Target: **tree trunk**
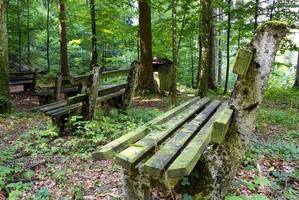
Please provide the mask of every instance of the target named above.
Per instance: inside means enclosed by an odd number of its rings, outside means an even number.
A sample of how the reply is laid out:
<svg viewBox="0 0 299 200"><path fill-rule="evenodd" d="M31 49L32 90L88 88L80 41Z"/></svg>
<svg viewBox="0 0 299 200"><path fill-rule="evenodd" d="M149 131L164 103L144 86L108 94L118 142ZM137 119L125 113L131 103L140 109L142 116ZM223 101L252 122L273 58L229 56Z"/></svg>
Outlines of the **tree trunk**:
<svg viewBox="0 0 299 200"><path fill-rule="evenodd" d="M200 82L198 94L201 96L206 96L208 92L208 89L214 89L216 88L215 79L215 40L214 32L212 19L213 11L212 4L212 0L206 0L202 1L202 50L201 61Z"/></svg>
<svg viewBox="0 0 299 200"><path fill-rule="evenodd" d="M144 89L148 90L152 92L157 92L157 88L154 81L153 71L152 58L152 43L151 22L151 14L150 1L148 0L139 0L139 23L140 37L141 59L141 70L139 86L140 89Z"/></svg>
<svg viewBox="0 0 299 200"><path fill-rule="evenodd" d="M295 78L294 88L299 88L299 50L298 52L297 62L296 71L296 80Z"/></svg>
<svg viewBox="0 0 299 200"><path fill-rule="evenodd" d="M91 62L90 64L91 70L93 66L97 64L98 55L97 50L97 46L96 29L96 22L95 11L95 7L94 0L90 0L89 2L90 10L91 21L92 37L92 45L91 58Z"/></svg>
<svg viewBox="0 0 299 200"><path fill-rule="evenodd" d="M172 66L171 85L170 92L172 95L172 101L173 105L175 102L176 90L177 90L176 83L176 75L177 57L178 48L177 43L177 26L176 24L177 18L176 14L177 16L176 10L177 2L176 0L172 0L172 57L173 61Z"/></svg>
<svg viewBox="0 0 299 200"><path fill-rule="evenodd" d="M191 33L190 49L191 61L191 87L194 88L194 56L193 41L193 33Z"/></svg>
<svg viewBox="0 0 299 200"><path fill-rule="evenodd" d="M196 176L190 176L189 181L192 187L180 192L187 192L190 194L197 194L197 199L223 199L232 183L238 171L239 165L242 160L249 145L255 124L256 113L262 101L264 93L271 71L272 64L279 46L280 42L287 32L287 25L283 23L273 22L269 22L259 27L248 47L255 53L254 59L246 76L238 76L229 106L235 110L230 130L227 134L225 143L220 145L210 144L207 148L201 159L197 164L193 172Z"/></svg>
<svg viewBox="0 0 299 200"><path fill-rule="evenodd" d="M66 18L65 9L64 0L59 0L58 2L59 14L60 32L60 48L61 68L61 72L62 76L69 76L70 72L69 69L68 60L67 43L66 22Z"/></svg>
<svg viewBox="0 0 299 200"><path fill-rule="evenodd" d="M31 56L30 41L30 2L31 1L27 0L27 62L30 66L31 62Z"/></svg>
<svg viewBox="0 0 299 200"><path fill-rule="evenodd" d="M17 0L17 15L18 31L18 47L19 61L19 65L17 71L21 71L22 61L22 40L21 23L21 7L20 2L22 0Z"/></svg>
<svg viewBox="0 0 299 200"><path fill-rule="evenodd" d="M47 32L47 36L46 49L47 65L47 70L49 73L50 69L50 35L49 31L50 19L50 0L47 0L47 22L46 26Z"/></svg>
<svg viewBox="0 0 299 200"><path fill-rule="evenodd" d="M231 0L228 0L228 5L229 7L228 11L227 28L227 43L226 48L227 52L226 59L227 61L226 76L224 90L224 94L226 94L228 89L229 72L230 64L230 40L231 24Z"/></svg>
<svg viewBox="0 0 299 200"><path fill-rule="evenodd" d="M256 0L255 2L255 6L254 21L254 30L255 28L255 31L258 26L258 19L259 5L259 0Z"/></svg>
<svg viewBox="0 0 299 200"><path fill-rule="evenodd" d="M9 82L8 63L8 50L7 23L7 16L6 5L5 1L0 1L0 78L0 114L6 113L11 111L11 106L9 92Z"/></svg>

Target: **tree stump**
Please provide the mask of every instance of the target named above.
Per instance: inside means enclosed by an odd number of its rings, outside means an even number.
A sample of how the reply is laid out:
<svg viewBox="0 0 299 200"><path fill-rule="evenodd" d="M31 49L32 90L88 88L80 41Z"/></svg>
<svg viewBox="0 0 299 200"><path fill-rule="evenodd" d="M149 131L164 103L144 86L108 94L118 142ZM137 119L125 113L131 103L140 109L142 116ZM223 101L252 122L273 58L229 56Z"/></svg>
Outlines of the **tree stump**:
<svg viewBox="0 0 299 200"><path fill-rule="evenodd" d="M225 196L238 171L239 165L247 150L250 139L252 136L255 125L256 114L264 95L264 91L267 85L273 62L281 41L286 35L288 31L286 24L278 21L270 21L260 26L248 46L248 48L255 53L247 74L238 76L232 95L229 106L235 110L231 125L224 144L219 145L213 144L209 145L202 157L193 171L193 175L189 177L190 183L192 187L180 188L177 190L194 195L195 199L223 199Z"/></svg>

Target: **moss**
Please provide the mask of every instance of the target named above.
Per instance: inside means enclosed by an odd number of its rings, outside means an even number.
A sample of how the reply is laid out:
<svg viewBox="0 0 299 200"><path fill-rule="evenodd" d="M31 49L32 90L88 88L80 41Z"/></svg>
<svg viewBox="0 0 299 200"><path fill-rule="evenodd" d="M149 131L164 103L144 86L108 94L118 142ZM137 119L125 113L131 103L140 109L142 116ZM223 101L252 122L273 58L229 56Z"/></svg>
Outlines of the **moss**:
<svg viewBox="0 0 299 200"><path fill-rule="evenodd" d="M11 108L11 103L10 99L6 96L0 96L0 114L6 113L12 111L10 110Z"/></svg>
<svg viewBox="0 0 299 200"><path fill-rule="evenodd" d="M288 27L288 26L287 22L275 20L271 20L273 21L268 21L262 24L257 28L256 32L262 32L264 31L269 27L275 28L276 30L281 29L287 29Z"/></svg>

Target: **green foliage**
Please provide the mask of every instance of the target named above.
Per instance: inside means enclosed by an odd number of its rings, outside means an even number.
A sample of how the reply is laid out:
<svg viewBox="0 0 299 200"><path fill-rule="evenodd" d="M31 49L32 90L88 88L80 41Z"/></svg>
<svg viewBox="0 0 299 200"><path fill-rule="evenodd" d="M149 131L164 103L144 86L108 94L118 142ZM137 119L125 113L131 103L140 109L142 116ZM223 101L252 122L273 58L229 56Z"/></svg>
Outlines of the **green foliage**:
<svg viewBox="0 0 299 200"><path fill-rule="evenodd" d="M32 199L35 200L50 200L50 194L48 188L44 187L42 188L40 188L36 193L34 198Z"/></svg>
<svg viewBox="0 0 299 200"><path fill-rule="evenodd" d="M270 200L263 194L256 194L249 197L248 196L240 195L242 196L237 196L230 194L228 194L225 198L225 200Z"/></svg>
<svg viewBox="0 0 299 200"><path fill-rule="evenodd" d="M80 185L76 185L73 187L72 194L73 192L72 198L76 200L83 200L84 198L85 191L83 187Z"/></svg>

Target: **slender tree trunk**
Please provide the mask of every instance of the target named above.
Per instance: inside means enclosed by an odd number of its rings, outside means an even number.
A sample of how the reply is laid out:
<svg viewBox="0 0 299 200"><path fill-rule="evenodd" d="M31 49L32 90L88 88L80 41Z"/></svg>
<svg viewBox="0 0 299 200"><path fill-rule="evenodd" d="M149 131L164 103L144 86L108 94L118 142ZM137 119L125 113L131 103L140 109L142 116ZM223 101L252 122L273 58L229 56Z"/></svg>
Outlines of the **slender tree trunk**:
<svg viewBox="0 0 299 200"><path fill-rule="evenodd" d="M47 0L47 22L46 26L47 32L47 36L46 49L47 65L47 72L51 71L50 70L50 32L49 28L50 24L50 0Z"/></svg>
<svg viewBox="0 0 299 200"><path fill-rule="evenodd" d="M298 52L297 62L296 71L296 80L295 78L294 88L299 88L299 50Z"/></svg>
<svg viewBox="0 0 299 200"><path fill-rule="evenodd" d="M139 0L139 24L140 36L141 58L141 70L139 86L140 89L146 89L152 92L157 92L157 89L154 80L153 72L152 57L152 43L151 22L151 14L150 1L148 0Z"/></svg>
<svg viewBox="0 0 299 200"><path fill-rule="evenodd" d="M18 31L18 47L19 61L19 65L17 71L21 71L22 61L22 40L21 23L21 4L20 6L21 0L17 0L17 15Z"/></svg>
<svg viewBox="0 0 299 200"><path fill-rule="evenodd" d="M194 57L193 42L193 33L191 33L190 49L191 59L191 87L194 88Z"/></svg>
<svg viewBox="0 0 299 200"><path fill-rule="evenodd" d="M254 30L255 28L255 31L258 26L258 19L259 5L259 0L256 0L255 2L255 6L254 21Z"/></svg>
<svg viewBox="0 0 299 200"><path fill-rule="evenodd" d="M212 18L213 11L212 4L212 0L203 0L202 3L202 26L203 28L202 33L203 31L202 38L202 50L201 61L200 82L198 94L201 96L206 96L208 92L208 89L214 89L216 88L215 81L215 58L214 60L215 52L215 39Z"/></svg>
<svg viewBox="0 0 299 200"><path fill-rule="evenodd" d="M186 0L185 5L183 18L181 27L178 39L177 52L178 55L180 49L182 37L183 35L184 28L187 23L186 17L188 12L188 8L189 0Z"/></svg>
<svg viewBox="0 0 299 200"><path fill-rule="evenodd" d="M140 32L138 29L137 36L138 34L137 41L137 45L136 43L137 51L137 59L139 62L140 58L140 46L139 33Z"/></svg>
<svg viewBox="0 0 299 200"><path fill-rule="evenodd" d="M91 65L90 63L91 70L95 64L97 64L98 55L97 50L97 46L96 29L96 24L95 9L95 5L94 0L91 0L89 1L91 21L92 35L92 45L91 60Z"/></svg>
<svg viewBox="0 0 299 200"><path fill-rule="evenodd" d="M172 57L173 61L172 68L172 74L171 85L170 94L171 92L173 99L172 97L173 103L175 103L176 87L176 75L177 57L177 51L178 53L177 44L177 26L176 24L177 18L176 14L177 16L176 10L177 2L176 0L172 0Z"/></svg>
<svg viewBox="0 0 299 200"><path fill-rule="evenodd" d="M30 2L31 1L27 0L27 63L30 64L31 64L31 56L30 41Z"/></svg>
<svg viewBox="0 0 299 200"><path fill-rule="evenodd" d="M60 32L60 44L61 68L61 72L62 76L67 76L70 74L68 62L67 42L67 37L66 24L66 20L65 7L64 0L59 0L58 2L59 14Z"/></svg>
<svg viewBox="0 0 299 200"><path fill-rule="evenodd" d="M275 5L275 0L273 0L272 4L270 4L270 17L269 15L270 22L273 18L274 11Z"/></svg>
<svg viewBox="0 0 299 200"><path fill-rule="evenodd" d="M7 10L6 1L0 1L0 78L0 114L6 113L11 111L11 106L9 92L9 83L8 62L8 46L7 25Z"/></svg>
<svg viewBox="0 0 299 200"><path fill-rule="evenodd" d="M224 94L226 94L228 89L229 72L230 66L230 40L231 24L231 0L228 0L228 4L229 8L228 12L227 27L227 43L226 48L227 52L226 59L227 61L226 76L224 90Z"/></svg>
<svg viewBox="0 0 299 200"><path fill-rule="evenodd" d="M218 79L217 77L218 83L218 87L221 87L222 77L222 52L221 48L222 44L222 40L220 38L218 41ZM218 33L221 34L221 32Z"/></svg>
<svg viewBox="0 0 299 200"><path fill-rule="evenodd" d="M197 73L196 82L196 86L197 90L200 83L200 74L201 68L202 48L202 41L201 32L199 32L198 41L198 66ZM199 30L201 30L200 28Z"/></svg>

